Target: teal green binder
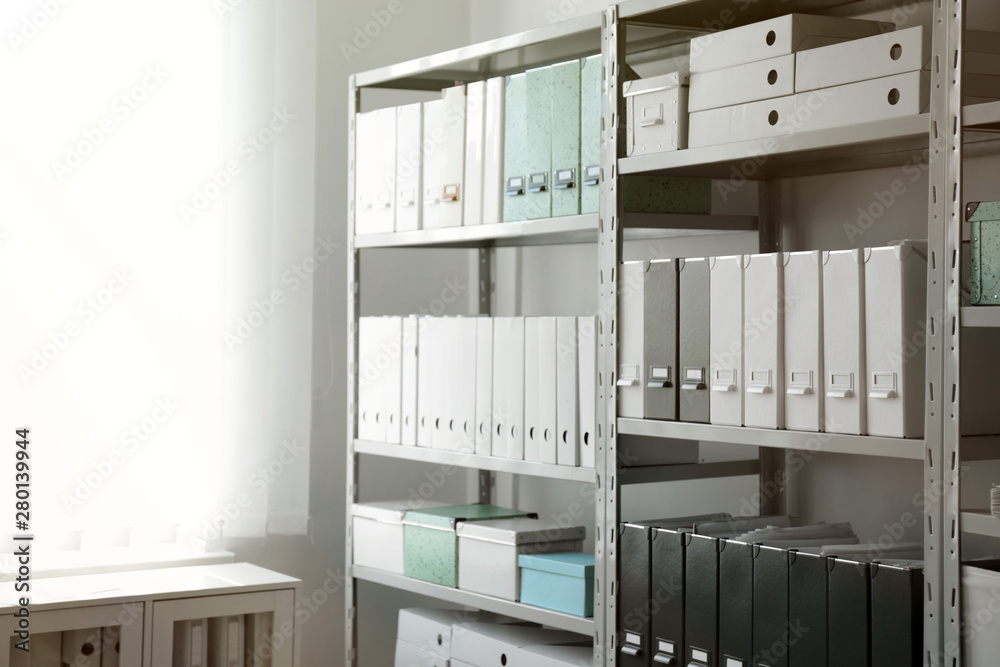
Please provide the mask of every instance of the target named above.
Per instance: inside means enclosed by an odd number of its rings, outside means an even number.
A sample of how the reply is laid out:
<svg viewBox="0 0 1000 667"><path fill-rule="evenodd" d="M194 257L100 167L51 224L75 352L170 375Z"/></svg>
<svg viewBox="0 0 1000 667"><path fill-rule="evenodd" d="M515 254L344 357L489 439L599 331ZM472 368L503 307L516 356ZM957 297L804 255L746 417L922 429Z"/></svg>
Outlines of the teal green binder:
<svg viewBox="0 0 1000 667"><path fill-rule="evenodd" d="M551 218L552 195L551 191L552 149L552 67L544 67L527 71L526 90L527 109L526 120L526 162L527 180L525 208L527 219Z"/></svg>
<svg viewBox="0 0 1000 667"><path fill-rule="evenodd" d="M552 65L551 111L552 119L552 133L551 168L552 194L551 215L555 217L576 215L580 214L580 123L581 101L580 89L581 81L581 60Z"/></svg>
<svg viewBox="0 0 1000 667"><path fill-rule="evenodd" d="M503 218L504 222L522 221L526 219L525 199L527 174L526 163L527 121L526 74L522 73L507 77L505 91L504 142L504 185Z"/></svg>
<svg viewBox="0 0 1000 667"><path fill-rule="evenodd" d="M581 214L598 213L601 139L601 128L603 88L602 60L600 54L581 60L580 127L581 166Z"/></svg>

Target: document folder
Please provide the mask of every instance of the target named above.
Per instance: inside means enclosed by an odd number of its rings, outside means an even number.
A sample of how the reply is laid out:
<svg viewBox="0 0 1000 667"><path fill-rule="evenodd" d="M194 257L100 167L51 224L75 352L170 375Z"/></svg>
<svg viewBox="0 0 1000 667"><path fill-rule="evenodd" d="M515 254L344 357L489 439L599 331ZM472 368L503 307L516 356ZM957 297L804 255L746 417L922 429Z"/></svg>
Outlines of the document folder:
<svg viewBox="0 0 1000 667"><path fill-rule="evenodd" d="M644 362L646 366L646 378L644 388L644 415L646 419L676 420L678 416L678 281L677 262L670 260L652 260L645 274L645 285L643 289L644 315L643 327L644 339Z"/></svg>

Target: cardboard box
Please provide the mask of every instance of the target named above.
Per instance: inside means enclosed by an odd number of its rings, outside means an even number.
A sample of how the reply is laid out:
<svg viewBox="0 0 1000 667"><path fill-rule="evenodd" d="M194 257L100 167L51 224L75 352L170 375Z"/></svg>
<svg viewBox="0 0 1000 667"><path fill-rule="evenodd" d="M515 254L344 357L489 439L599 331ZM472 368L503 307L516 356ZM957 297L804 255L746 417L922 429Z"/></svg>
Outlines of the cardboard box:
<svg viewBox="0 0 1000 667"><path fill-rule="evenodd" d="M930 40L925 38L923 27L914 27L806 51L798 54L795 64L795 79L794 92L803 92L842 85L870 79L895 75L928 68L930 59Z"/></svg>
<svg viewBox="0 0 1000 667"><path fill-rule="evenodd" d="M761 61L691 75L689 106L691 112L700 111L795 94L796 55L790 54Z"/></svg>

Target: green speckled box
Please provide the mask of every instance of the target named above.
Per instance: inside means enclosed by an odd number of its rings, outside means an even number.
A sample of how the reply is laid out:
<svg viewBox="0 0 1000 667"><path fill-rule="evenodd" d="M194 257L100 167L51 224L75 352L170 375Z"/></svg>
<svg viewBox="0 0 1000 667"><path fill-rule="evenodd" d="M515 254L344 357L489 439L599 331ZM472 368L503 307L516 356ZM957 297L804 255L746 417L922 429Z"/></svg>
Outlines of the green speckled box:
<svg viewBox="0 0 1000 667"><path fill-rule="evenodd" d="M971 225L971 304L976 305L1000 305L1000 202L968 203L966 217Z"/></svg>
<svg viewBox="0 0 1000 667"><path fill-rule="evenodd" d="M552 66L552 89L551 93L552 135L551 167L552 171L552 217L580 214L580 158L581 154L580 135L580 83L581 61L574 60Z"/></svg>
<svg viewBox="0 0 1000 667"><path fill-rule="evenodd" d="M581 64L580 117L581 181L581 214L598 213L599 201L599 173L601 142L601 126L603 90L603 67L601 55L597 55L582 59Z"/></svg>
<svg viewBox="0 0 1000 667"><path fill-rule="evenodd" d="M525 205L526 219L536 219L552 217L551 209L552 131L552 67L543 67L526 71L526 94L527 113L526 118L526 153L527 189Z"/></svg>
<svg viewBox="0 0 1000 667"><path fill-rule="evenodd" d="M510 76L506 80L505 92L504 137L504 179L503 222L521 221L526 219L525 201L527 172L526 135L527 121L526 74L522 73Z"/></svg>
<svg viewBox="0 0 1000 667"><path fill-rule="evenodd" d="M409 577L456 588L458 584L458 546L456 527L460 522L521 517L536 515L516 510L483 504L469 504L408 511L403 519L404 537L404 574Z"/></svg>
<svg viewBox="0 0 1000 667"><path fill-rule="evenodd" d="M710 179L691 179L641 176L625 176L622 180L622 189L624 200L624 211L632 213L710 214L712 210L712 184Z"/></svg>

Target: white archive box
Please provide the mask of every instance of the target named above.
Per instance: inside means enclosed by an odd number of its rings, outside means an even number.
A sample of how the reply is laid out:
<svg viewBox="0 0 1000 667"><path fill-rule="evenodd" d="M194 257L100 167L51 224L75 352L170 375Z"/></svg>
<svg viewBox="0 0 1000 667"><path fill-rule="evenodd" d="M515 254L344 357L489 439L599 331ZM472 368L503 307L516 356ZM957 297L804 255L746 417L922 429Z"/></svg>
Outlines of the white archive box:
<svg viewBox="0 0 1000 667"><path fill-rule="evenodd" d="M582 316L577 318L579 409L578 441L579 445L579 465L583 467L594 468L596 464L597 381L597 318L593 316Z"/></svg>
<svg viewBox="0 0 1000 667"><path fill-rule="evenodd" d="M746 385L744 377L743 319L744 299L744 275L745 255L710 258L710 285L711 297L710 338L711 364L709 381L711 392L711 424L742 426L744 418L744 392Z"/></svg>
<svg viewBox="0 0 1000 667"><path fill-rule="evenodd" d="M577 317L558 317L556 321L556 448L556 463L560 465L576 466L580 465L580 449L578 433L580 417L579 405L580 397L579 368L578 321Z"/></svg>
<svg viewBox="0 0 1000 667"><path fill-rule="evenodd" d="M559 645L547 645L523 647L516 650L513 659L508 663L519 667L593 667L593 647L589 644L581 644L577 646Z"/></svg>
<svg viewBox="0 0 1000 667"><path fill-rule="evenodd" d="M768 59L701 73L691 74L690 81L689 110L693 112L779 97L791 95L796 92L795 88L796 54L789 54Z"/></svg>
<svg viewBox="0 0 1000 667"><path fill-rule="evenodd" d="M386 233L394 231L394 192L396 147L396 107L356 114L355 120L356 141L355 146L355 234Z"/></svg>
<svg viewBox="0 0 1000 667"><path fill-rule="evenodd" d="M365 317L359 319L358 411L358 438L364 440L400 443L401 378L402 370L402 317Z"/></svg>
<svg viewBox="0 0 1000 667"><path fill-rule="evenodd" d="M479 317L455 317L452 325L447 356L449 360L449 377L446 381L451 387L451 399L452 413L449 417L448 430L450 437L451 449L468 453L475 453L476 412L476 382L478 323Z"/></svg>
<svg viewBox="0 0 1000 667"><path fill-rule="evenodd" d="M865 250L854 250L824 252L823 289L823 344L824 354L825 432L866 435L866 419L867 403L866 392L865 311L864 288Z"/></svg>
<svg viewBox="0 0 1000 667"><path fill-rule="evenodd" d="M524 460L554 464L557 460L556 433L557 374L556 363L556 317L530 317L525 319L524 406Z"/></svg>
<svg viewBox="0 0 1000 667"><path fill-rule="evenodd" d="M617 381L618 400L617 413L619 417L643 419L645 410L644 307L644 292L645 276L650 263L643 261L631 261L622 263L619 273L620 284L619 291L619 365Z"/></svg>
<svg viewBox="0 0 1000 667"><path fill-rule="evenodd" d="M961 567L963 642L962 664L966 667L994 667L1000 651L1000 616L992 611L996 606L996 600L1000 599L1000 572L996 572L996 562L983 563L978 567L975 561Z"/></svg>
<svg viewBox="0 0 1000 667"><path fill-rule="evenodd" d="M924 431L924 397L927 285L927 243L918 241L904 241L891 247L875 248L866 250L865 279L865 344L867 379L867 435L903 438L920 438Z"/></svg>
<svg viewBox="0 0 1000 667"><path fill-rule="evenodd" d="M795 129L792 123L795 112L795 96L786 96L765 100L695 112L690 114L689 125L689 147L693 148L781 136L791 134Z"/></svg>
<svg viewBox="0 0 1000 667"><path fill-rule="evenodd" d="M417 444L418 400L418 360L417 356L420 318L416 315L411 315L402 318L402 341L400 431L400 444L412 446Z"/></svg>
<svg viewBox="0 0 1000 667"><path fill-rule="evenodd" d="M744 278L745 283L743 320L745 384L744 413L744 425L748 427L775 429L784 429L784 320L785 305L784 282L784 255L780 253L749 255L745 257Z"/></svg>
<svg viewBox="0 0 1000 667"><path fill-rule="evenodd" d="M800 14L789 14L784 16L694 38L691 42L690 69L692 73L709 71L789 54L894 30L894 24L853 19Z"/></svg>
<svg viewBox="0 0 1000 667"><path fill-rule="evenodd" d="M462 225L463 218L465 157L466 141L466 85L445 88L442 92L442 133L440 168L440 216L438 222L439 227L453 227Z"/></svg>
<svg viewBox="0 0 1000 667"><path fill-rule="evenodd" d="M494 352L493 319L489 317L482 317L477 319L476 343L475 390L475 428L474 450L476 454L490 456L492 451L493 407L493 358Z"/></svg>
<svg viewBox="0 0 1000 667"><path fill-rule="evenodd" d="M648 78L626 81L622 87L626 104L627 155L632 156L678 150L687 148L688 126L688 99L689 95L688 76L687 72L676 72Z"/></svg>
<svg viewBox="0 0 1000 667"><path fill-rule="evenodd" d="M823 251L785 253L784 279L785 377L785 429L817 432L821 430L824 422L823 368Z"/></svg>
<svg viewBox="0 0 1000 667"><path fill-rule="evenodd" d="M551 630L546 628L480 623L467 623L456 627L453 633L451 652L452 659L465 662L476 667L482 667L508 664L514 650L528 645L577 643L580 639L580 635L564 631Z"/></svg>
<svg viewBox="0 0 1000 667"><path fill-rule="evenodd" d="M483 187L486 131L485 133L486 109L486 80L467 83L465 118L465 140L464 193L462 193L463 225L478 225L483 223Z"/></svg>
<svg viewBox="0 0 1000 667"><path fill-rule="evenodd" d="M422 174L423 106L419 103L397 107L396 196L395 232L419 230L422 209L421 190Z"/></svg>
<svg viewBox="0 0 1000 667"><path fill-rule="evenodd" d="M524 396L525 317L498 317L494 319L493 388L493 410L492 455L504 458L524 459L524 440L523 436Z"/></svg>
<svg viewBox="0 0 1000 667"><path fill-rule="evenodd" d="M404 534L402 521L406 511L413 509L421 509L444 506L444 503L428 500L416 499L352 504L353 563L359 565L398 574L404 574Z"/></svg>
<svg viewBox="0 0 1000 667"><path fill-rule="evenodd" d="M880 34L848 42L805 51L797 55L795 66L795 92L802 92L852 83L864 80L889 76L925 69L930 61L930 40L926 39L922 26Z"/></svg>
<svg viewBox="0 0 1000 667"><path fill-rule="evenodd" d="M494 77L486 81L486 106L484 120L485 126L483 184L483 207L482 220L484 224L495 224L503 221L504 162L504 143L505 77Z"/></svg>
<svg viewBox="0 0 1000 667"><path fill-rule="evenodd" d="M404 608L399 611L397 623L397 640L432 655L445 659L445 666L452 653L453 631L456 624L477 621L480 617L478 612L441 609L415 608ZM400 663L398 652L394 667L411 667L406 663Z"/></svg>
<svg viewBox="0 0 1000 667"><path fill-rule="evenodd" d="M425 649L401 640L397 639L396 643L394 663L394 667L449 667L450 662L448 658L437 655Z"/></svg>
<svg viewBox="0 0 1000 667"><path fill-rule="evenodd" d="M789 122L791 129L796 132L820 130L920 114L927 110L929 103L930 71L915 71L907 73L795 94L795 115Z"/></svg>
<svg viewBox="0 0 1000 667"><path fill-rule="evenodd" d="M553 521L522 517L514 518L459 523L456 529L458 544L458 588L464 590L518 602L520 593L520 570L517 559L520 554L531 554L573 552L581 552L585 531L585 527L564 527Z"/></svg>
<svg viewBox="0 0 1000 667"><path fill-rule="evenodd" d="M433 229L441 227L441 156L443 148L444 134L443 122L444 116L444 100L436 100L423 103L423 121L422 208L421 229Z"/></svg>

